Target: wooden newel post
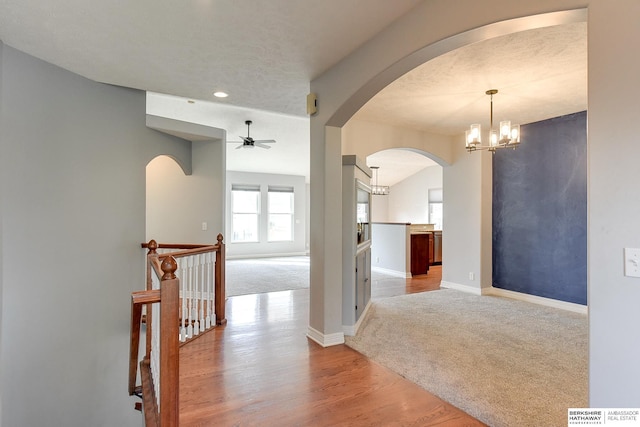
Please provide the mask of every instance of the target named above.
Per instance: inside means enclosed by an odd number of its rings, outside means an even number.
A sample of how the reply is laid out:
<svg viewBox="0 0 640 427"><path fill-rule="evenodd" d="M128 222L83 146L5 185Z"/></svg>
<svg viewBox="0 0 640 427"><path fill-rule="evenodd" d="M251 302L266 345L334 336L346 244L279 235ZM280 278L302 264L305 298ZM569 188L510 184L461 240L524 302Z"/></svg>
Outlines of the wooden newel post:
<svg viewBox="0 0 640 427"><path fill-rule="evenodd" d="M226 301L225 268L226 257L225 252L225 245L223 242L223 238L222 234L217 234L217 243L219 247L216 252L215 273L215 303L216 321L217 325L225 325L227 322L225 310Z"/></svg>
<svg viewBox="0 0 640 427"><path fill-rule="evenodd" d="M158 243L154 240L153 239L149 241L147 245L148 250L148 254L157 254L157 252L156 251L158 247Z"/></svg>
<svg viewBox="0 0 640 427"><path fill-rule="evenodd" d="M146 275L146 289L151 291L152 287L151 269L151 265L148 260L150 255L157 255L156 249L158 248L158 243L154 240L150 240L147 245L148 250L147 254Z"/></svg>
<svg viewBox="0 0 640 427"><path fill-rule="evenodd" d="M179 413L179 296L179 281L176 277L177 263L174 257L168 256L162 260L161 268L164 274L161 283L160 326L160 411L161 427L178 427Z"/></svg>
<svg viewBox="0 0 640 427"><path fill-rule="evenodd" d="M147 258L146 267L146 290L149 291L153 289L152 273L152 269L151 264L149 260L150 256L157 256L156 248L157 250L158 246L156 241L152 239L148 242L147 246L148 250L146 260ZM152 325L153 321L152 316L152 304L147 304L145 311L146 325ZM150 357L151 345L151 334L150 332L146 334L145 357L148 358Z"/></svg>
<svg viewBox="0 0 640 427"><path fill-rule="evenodd" d="M161 264L161 269L164 273L161 280L169 280L176 279L175 273L178 267L177 262L173 256L169 256L164 258Z"/></svg>

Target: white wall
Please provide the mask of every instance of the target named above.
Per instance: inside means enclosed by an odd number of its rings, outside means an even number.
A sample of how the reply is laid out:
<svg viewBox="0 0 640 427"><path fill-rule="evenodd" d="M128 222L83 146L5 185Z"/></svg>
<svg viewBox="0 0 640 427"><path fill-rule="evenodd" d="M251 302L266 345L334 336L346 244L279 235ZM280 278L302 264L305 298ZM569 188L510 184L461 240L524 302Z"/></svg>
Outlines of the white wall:
<svg viewBox="0 0 640 427"><path fill-rule="evenodd" d="M453 159L453 144L448 136L439 135L412 129L352 118L343 126L342 154L353 154L365 159L372 154L387 149L401 147L411 149L426 155L433 160L442 165L451 163Z"/></svg>
<svg viewBox="0 0 640 427"><path fill-rule="evenodd" d="M227 244L224 225L224 180L225 174L222 141L199 141L192 143L193 150L192 175L186 175L174 160L167 156L157 157L148 164L146 170L146 210L147 214L146 229L146 242L152 239L162 243L202 243L215 244L217 235L222 232ZM202 230L202 222L207 222L207 230Z"/></svg>
<svg viewBox="0 0 640 427"><path fill-rule="evenodd" d="M226 241L227 258L262 256L295 255L302 255L306 253L306 213L307 197L305 180L304 176L298 176L271 174L263 174L232 171L227 171L227 192L227 228L226 233L229 237ZM231 189L233 184L259 185L261 192L261 211L259 227L260 243L235 243L231 241L231 234L232 218ZM267 206L267 195L269 185L294 187L294 240L289 242L267 242L268 215Z"/></svg>
<svg viewBox="0 0 640 427"><path fill-rule="evenodd" d="M443 188L443 168L437 165L425 168L402 181L392 186L388 198L388 222L430 223L428 216L429 210L428 195L429 189Z"/></svg>
<svg viewBox="0 0 640 427"><path fill-rule="evenodd" d="M444 190L443 203L443 266L442 275L443 285L451 287L460 286L472 288L479 293L481 287L491 286L490 275L488 282L486 275L492 266L483 262L482 253L486 251L491 258L491 246L486 247L486 238L491 239L491 217L483 218L483 209L491 205L491 183L485 183L491 172L490 166L491 154L484 152L477 152L470 155L465 151L464 146L460 144L455 162L450 166L443 168L443 186ZM490 227L484 231L482 227Z"/></svg>
<svg viewBox="0 0 640 427"><path fill-rule="evenodd" d="M373 195L372 198L372 213L371 217L373 222L390 222L389 215L389 196L377 196Z"/></svg>
<svg viewBox="0 0 640 427"><path fill-rule="evenodd" d="M410 253L410 230L408 224L384 224L374 223L372 227L372 237L371 258L372 267L389 274L396 275L400 277L411 277Z"/></svg>
<svg viewBox="0 0 640 427"><path fill-rule="evenodd" d="M597 407L636 407L640 401L640 390L637 386L640 375L640 341L635 331L640 322L640 311L637 303L640 299L640 278L623 277L623 247L640 248L640 200L638 194L640 147L635 125L640 114L640 86L637 82L640 71L640 57L635 54L640 36L640 27L637 23L640 15L640 2L633 0L621 0L615 2L591 1L589 10L588 83L588 158L589 178L588 207L589 223L588 250L589 273L588 290L590 343L589 392L591 405Z"/></svg>
<svg viewBox="0 0 640 427"><path fill-rule="evenodd" d="M308 255L310 246L310 199L311 201L310 194L310 184L306 183L305 186L306 195L305 193L305 250Z"/></svg>

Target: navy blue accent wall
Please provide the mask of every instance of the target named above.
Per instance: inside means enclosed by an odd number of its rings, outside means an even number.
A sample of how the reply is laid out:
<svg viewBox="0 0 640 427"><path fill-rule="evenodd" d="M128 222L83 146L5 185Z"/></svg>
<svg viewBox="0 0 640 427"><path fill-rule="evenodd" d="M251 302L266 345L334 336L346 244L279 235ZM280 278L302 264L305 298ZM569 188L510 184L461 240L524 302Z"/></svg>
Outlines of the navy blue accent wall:
<svg viewBox="0 0 640 427"><path fill-rule="evenodd" d="M522 142L518 150L500 150L493 156L493 287L585 305L587 301L587 168L586 111L522 126Z"/></svg>

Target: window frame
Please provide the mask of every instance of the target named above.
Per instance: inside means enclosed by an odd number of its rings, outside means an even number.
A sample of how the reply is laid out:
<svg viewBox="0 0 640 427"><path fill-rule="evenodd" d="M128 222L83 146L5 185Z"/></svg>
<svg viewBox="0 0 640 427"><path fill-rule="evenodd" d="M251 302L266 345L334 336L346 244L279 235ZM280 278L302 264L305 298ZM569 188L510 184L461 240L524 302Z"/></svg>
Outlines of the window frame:
<svg viewBox="0 0 640 427"><path fill-rule="evenodd" d="M279 186L269 185L267 189L267 243L292 242L295 240L295 192L293 187L289 186ZM272 234L272 218L279 217L285 217L289 216L289 220L281 223L289 223L289 235L287 239L275 238ZM289 212L273 212L271 201L272 194L284 194L289 194Z"/></svg>

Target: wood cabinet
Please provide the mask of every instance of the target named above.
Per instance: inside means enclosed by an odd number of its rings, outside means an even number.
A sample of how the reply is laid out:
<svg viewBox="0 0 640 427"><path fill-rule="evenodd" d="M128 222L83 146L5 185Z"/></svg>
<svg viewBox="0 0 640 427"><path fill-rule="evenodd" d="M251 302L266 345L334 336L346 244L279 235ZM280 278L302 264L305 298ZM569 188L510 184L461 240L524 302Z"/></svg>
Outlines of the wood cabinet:
<svg viewBox="0 0 640 427"><path fill-rule="evenodd" d="M429 257L429 265L433 265L435 261L434 238L434 234L432 233L428 233Z"/></svg>
<svg viewBox="0 0 640 427"><path fill-rule="evenodd" d="M371 285L370 281L371 267L371 248L367 248L357 253L356 258L356 271L355 304L355 309L356 321L359 319L371 297Z"/></svg>
<svg viewBox="0 0 640 427"><path fill-rule="evenodd" d="M415 234L411 234L411 241L410 245L411 249L411 272L412 276L415 275L427 274L432 261L432 254L433 240L432 233L417 233Z"/></svg>

